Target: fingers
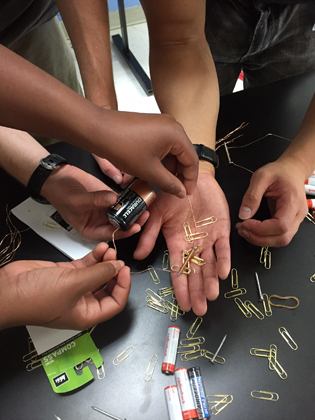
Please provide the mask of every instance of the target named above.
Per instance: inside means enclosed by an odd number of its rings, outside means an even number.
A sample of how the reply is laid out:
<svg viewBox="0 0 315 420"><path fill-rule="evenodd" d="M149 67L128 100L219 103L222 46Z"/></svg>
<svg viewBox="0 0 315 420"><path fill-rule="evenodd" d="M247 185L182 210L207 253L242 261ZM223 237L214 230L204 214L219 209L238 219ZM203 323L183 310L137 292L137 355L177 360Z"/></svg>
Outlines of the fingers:
<svg viewBox="0 0 315 420"><path fill-rule="evenodd" d="M121 184L123 180L123 176L120 170L107 160L103 158L101 158L95 155L93 155L103 173L113 180L118 184Z"/></svg>
<svg viewBox="0 0 315 420"><path fill-rule="evenodd" d="M250 184L244 196L240 207L239 214L239 219L246 220L254 216L258 209L260 205L263 196L265 192L270 184L269 176L266 175L266 171L264 171L264 176L260 176L258 172L254 173L251 179Z"/></svg>
<svg viewBox="0 0 315 420"><path fill-rule="evenodd" d="M76 210L82 213L95 209L100 209L100 208L104 209L104 213L111 205L113 205L117 200L118 195L113 192L109 191L97 191L93 192L88 192L90 193L85 192L81 194L76 194L72 199L71 203L74 213Z"/></svg>
<svg viewBox="0 0 315 420"><path fill-rule="evenodd" d="M150 254L154 247L161 228L161 219L154 210L149 218L141 235L136 249L134 252L133 257L138 260L141 260L145 258Z"/></svg>
<svg viewBox="0 0 315 420"><path fill-rule="evenodd" d="M85 294L100 287L110 281L113 277L117 275L124 265L124 262L120 260L113 260L109 262L101 262L95 265L88 267L81 268L77 270L72 270L69 274L73 276L72 281L67 282L67 286L72 290L64 293L70 293L75 295L77 299L78 299Z"/></svg>

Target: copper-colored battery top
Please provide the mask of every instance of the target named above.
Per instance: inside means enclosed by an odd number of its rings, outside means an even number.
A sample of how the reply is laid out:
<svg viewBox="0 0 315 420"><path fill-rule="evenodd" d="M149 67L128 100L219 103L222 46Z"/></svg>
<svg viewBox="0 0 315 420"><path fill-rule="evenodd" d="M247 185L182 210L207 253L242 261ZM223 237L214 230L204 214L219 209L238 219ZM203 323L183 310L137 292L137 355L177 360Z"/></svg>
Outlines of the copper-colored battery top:
<svg viewBox="0 0 315 420"><path fill-rule="evenodd" d="M156 193L154 191L146 182L139 179L136 179L128 188L128 189L133 191L137 194L143 199L146 204L147 208L154 201L156 197Z"/></svg>

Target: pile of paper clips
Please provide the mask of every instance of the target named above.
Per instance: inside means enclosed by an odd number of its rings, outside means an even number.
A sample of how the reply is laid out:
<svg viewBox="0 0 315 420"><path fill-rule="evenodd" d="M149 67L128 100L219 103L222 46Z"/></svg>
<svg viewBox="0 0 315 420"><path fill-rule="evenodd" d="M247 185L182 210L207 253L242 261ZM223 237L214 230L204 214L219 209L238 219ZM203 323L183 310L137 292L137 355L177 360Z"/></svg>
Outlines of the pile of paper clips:
<svg viewBox="0 0 315 420"><path fill-rule="evenodd" d="M178 306L174 292L174 290L172 286L161 288L156 292L150 289L151 288L146 289L146 296L145 301L146 299L147 306L160 312L164 314L170 313L170 319L173 323L177 320L178 316L182 316L186 313ZM168 297L172 299L172 301L164 299Z"/></svg>
<svg viewBox="0 0 315 420"><path fill-rule="evenodd" d="M218 355L218 350L215 354L206 349L201 348L200 346L205 343L205 338L200 336L195 338L195 335L203 320L202 316L197 318L187 332L185 339L180 340L180 346L178 346L177 352L180 356L181 361L188 361L196 359L200 357L204 357L213 362L220 364L225 364L225 359Z"/></svg>
<svg viewBox="0 0 315 420"><path fill-rule="evenodd" d="M233 396L231 395L206 395L206 399L209 409L210 410L212 415L217 415L233 401Z"/></svg>

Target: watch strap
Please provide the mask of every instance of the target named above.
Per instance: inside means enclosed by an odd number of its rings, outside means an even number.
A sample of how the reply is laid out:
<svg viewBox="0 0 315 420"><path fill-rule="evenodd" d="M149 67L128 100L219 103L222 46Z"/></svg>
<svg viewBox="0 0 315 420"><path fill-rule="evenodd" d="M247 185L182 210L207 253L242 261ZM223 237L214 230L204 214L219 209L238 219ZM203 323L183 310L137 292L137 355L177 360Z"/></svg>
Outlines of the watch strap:
<svg viewBox="0 0 315 420"><path fill-rule="evenodd" d="M41 196L40 193L42 186L54 169L58 168L60 165L67 164L67 162L64 158L57 154L50 154L50 155L40 160L40 163L31 176L27 185L27 188L31 196L34 200L44 204L49 204L48 200Z"/></svg>
<svg viewBox="0 0 315 420"><path fill-rule="evenodd" d="M209 162L214 165L215 168L218 168L219 164L219 158L216 152L212 149L202 144L195 144L193 145L200 160L204 160Z"/></svg>

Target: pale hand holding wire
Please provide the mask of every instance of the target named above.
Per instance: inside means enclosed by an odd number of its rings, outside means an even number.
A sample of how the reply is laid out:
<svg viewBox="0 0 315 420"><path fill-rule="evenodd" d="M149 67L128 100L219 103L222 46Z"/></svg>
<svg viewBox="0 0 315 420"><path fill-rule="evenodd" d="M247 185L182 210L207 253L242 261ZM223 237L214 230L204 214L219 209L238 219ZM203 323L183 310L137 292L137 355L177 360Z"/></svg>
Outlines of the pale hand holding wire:
<svg viewBox="0 0 315 420"><path fill-rule="evenodd" d="M296 233L300 224L307 214L307 208L304 184L305 178L304 171L299 170L298 165L284 159L280 158L276 161L265 165L256 171L251 178L250 185L243 198L239 214L239 216L243 221L236 224L239 235L243 237L249 242L255 245L260 246L280 247L289 244ZM267 197L271 215L270 219L260 221L253 218L261 203L262 197Z"/></svg>
<svg viewBox="0 0 315 420"><path fill-rule="evenodd" d="M65 221L75 228L82 236L88 239L99 240L110 240L115 229L106 216L106 211L117 199L118 195L115 193L100 180L76 167L69 165L64 165L48 177L43 186L41 192L48 200L59 212ZM117 232L116 239L128 237L138 232L149 216L149 212L144 212L133 226L125 232L121 231Z"/></svg>
<svg viewBox="0 0 315 420"><path fill-rule="evenodd" d="M123 310L126 304L129 295L131 284L130 271L128 267L124 266L124 261L116 261L116 252L104 243L99 243L93 251L81 259L70 262L55 263L44 261L19 261L8 264L0 270L0 279L2 286L0 299L1 303L0 329L21 325L37 325L55 328L78 329L85 329L111 318ZM107 283L106 289L101 288Z"/></svg>
<svg viewBox="0 0 315 420"><path fill-rule="evenodd" d="M158 235L161 228L166 241L170 257L170 265L182 266L182 252L194 246L202 246L201 252L197 255L205 260L206 264L201 267L196 266L196 273L188 276L184 274L177 276L177 272L171 272L171 275L175 293L179 306L186 312L192 308L196 315L204 315L207 310L207 299L215 300L219 293L219 278L225 279L228 275L230 270L230 247L229 243L230 227L230 219L228 205L223 192L212 175L199 173L196 189L190 199L196 221L202 220L214 215L218 219L215 223L199 228L195 228L190 204L188 199L182 200L168 194L160 193L155 201L150 207L150 215L139 241L134 257L138 259L144 259L153 249ZM196 240L192 245L185 240L185 232L183 226L184 222L189 222L193 231L203 231L209 234L202 239Z"/></svg>

